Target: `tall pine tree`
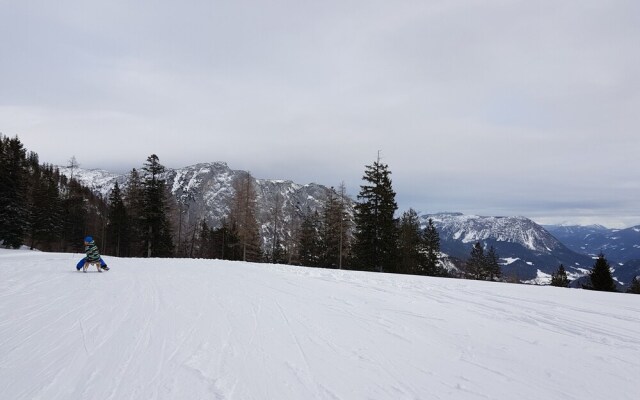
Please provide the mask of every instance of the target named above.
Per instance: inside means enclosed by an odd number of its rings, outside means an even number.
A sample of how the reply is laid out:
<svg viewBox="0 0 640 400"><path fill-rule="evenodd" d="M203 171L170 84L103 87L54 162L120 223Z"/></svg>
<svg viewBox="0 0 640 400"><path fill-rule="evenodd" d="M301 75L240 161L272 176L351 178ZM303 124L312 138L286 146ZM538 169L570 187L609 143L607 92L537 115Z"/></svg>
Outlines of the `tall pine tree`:
<svg viewBox="0 0 640 400"><path fill-rule="evenodd" d="M91 234L97 242L98 238L102 236L99 232L87 232L87 223L89 211L87 197L83 192L82 187L78 181L70 179L61 202L63 225L62 241L61 244L63 251L83 252L83 246L82 238L87 234Z"/></svg>
<svg viewBox="0 0 640 400"><path fill-rule="evenodd" d="M358 201L355 207L355 229L353 249L354 267L359 269L383 272L396 272L398 230L394 216L397 206L395 199L396 194L393 190L388 165L381 163L379 159L371 165L366 166L365 173L363 177L365 184L360 186L360 192L357 197Z"/></svg>
<svg viewBox="0 0 640 400"><path fill-rule="evenodd" d="M448 274L439 261L440 251L440 239L439 234L431 218L429 218L428 223L424 230L424 236L426 256L424 274L432 276L447 276Z"/></svg>
<svg viewBox="0 0 640 400"><path fill-rule="evenodd" d="M483 247L479 241L473 247L470 254L470 258L467 260L466 267L466 271L469 276L473 279L483 280L487 277L484 251Z"/></svg>
<svg viewBox="0 0 640 400"><path fill-rule="evenodd" d="M23 245L28 226L27 194L28 176L26 151L17 137L10 139L0 135L0 239L5 247L17 248Z"/></svg>
<svg viewBox="0 0 640 400"><path fill-rule="evenodd" d="M29 217L30 221L29 226L29 245L32 249L36 248L47 251L60 250L57 244L54 247L54 241L58 241L62 233L63 219L62 202L60 196L58 181L55 177L53 167L49 165L37 166L37 160L33 159L36 164L31 165L32 172L29 199Z"/></svg>
<svg viewBox="0 0 640 400"><path fill-rule="evenodd" d="M143 184L144 198L143 218L146 249L146 257L168 257L173 255L172 231L167 215L167 206L165 180L161 177L165 170L164 166L160 164L158 156L153 154L148 157L143 169L145 173Z"/></svg>
<svg viewBox="0 0 640 400"><path fill-rule="evenodd" d="M107 248L105 252L119 256L128 255L129 235L129 220L126 207L122 197L122 193L119 184L116 182L109 196L108 222L107 227Z"/></svg>
<svg viewBox="0 0 640 400"><path fill-rule="evenodd" d="M298 241L298 247L297 245L298 254L297 259L299 264L304 266L315 267L320 265L323 253L323 246L321 245L320 232L321 220L318 212L308 210L304 216L297 235Z"/></svg>
<svg viewBox="0 0 640 400"><path fill-rule="evenodd" d="M408 274L417 274L426 275L426 266L427 262L426 253L426 246L417 211L410 209L403 213L400 219L399 226L398 253L398 258L396 272Z"/></svg>
<svg viewBox="0 0 640 400"><path fill-rule="evenodd" d="M129 235L128 251L124 256L140 257L144 256L146 249L145 245L144 216L144 192L142 180L139 172L134 167L129 175L125 189L123 191L123 199L127 211L129 231Z"/></svg>

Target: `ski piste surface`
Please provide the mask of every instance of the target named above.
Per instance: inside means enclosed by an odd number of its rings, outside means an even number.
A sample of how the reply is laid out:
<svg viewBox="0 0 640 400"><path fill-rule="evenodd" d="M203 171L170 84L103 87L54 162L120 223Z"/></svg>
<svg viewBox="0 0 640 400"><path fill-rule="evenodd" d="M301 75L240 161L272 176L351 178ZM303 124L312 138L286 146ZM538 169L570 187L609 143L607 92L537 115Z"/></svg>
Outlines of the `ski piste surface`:
<svg viewBox="0 0 640 400"><path fill-rule="evenodd" d="M80 255L0 250L0 397L4 399L298 399L637 399L640 364L640 296L544 287L209 260L105 258L112 271L79 273L74 267Z"/></svg>

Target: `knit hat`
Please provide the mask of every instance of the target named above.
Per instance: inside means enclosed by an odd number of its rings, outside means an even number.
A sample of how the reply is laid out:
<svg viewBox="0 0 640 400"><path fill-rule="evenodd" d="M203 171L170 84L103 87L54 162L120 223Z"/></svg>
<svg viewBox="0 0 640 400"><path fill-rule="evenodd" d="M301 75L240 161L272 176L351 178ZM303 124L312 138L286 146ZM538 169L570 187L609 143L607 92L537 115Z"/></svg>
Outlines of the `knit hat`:
<svg viewBox="0 0 640 400"><path fill-rule="evenodd" d="M88 243L91 243L93 240L94 239L90 236L86 236L88 237L85 237L84 241Z"/></svg>

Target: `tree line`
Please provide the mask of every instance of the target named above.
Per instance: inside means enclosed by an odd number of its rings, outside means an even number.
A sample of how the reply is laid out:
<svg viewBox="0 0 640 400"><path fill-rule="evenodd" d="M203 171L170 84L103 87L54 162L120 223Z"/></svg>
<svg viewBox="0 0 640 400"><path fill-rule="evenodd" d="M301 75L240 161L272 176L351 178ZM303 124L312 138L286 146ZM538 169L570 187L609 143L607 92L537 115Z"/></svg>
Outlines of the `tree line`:
<svg viewBox="0 0 640 400"><path fill-rule="evenodd" d="M46 251L79 252L83 250L82 239L87 232L103 232L107 223L106 214L107 206L106 202L87 188L61 174L59 170L50 164L41 164L36 153L27 151L17 137L11 139L0 134L0 239L5 247L17 248L24 245Z"/></svg>
<svg viewBox="0 0 640 400"><path fill-rule="evenodd" d="M188 257L284 263L316 267L355 269L385 272L444 276L447 272L439 265L439 237L431 221L426 229L422 229L416 211L408 210L398 220L393 216L397 209L388 166L377 161L367 167L354 215L350 213L344 187L327 189L325 200L319 208L293 211L283 206L282 199L276 197L269 221L259 221L255 180L249 172L240 174L232 183L234 195L229 205L229 214L214 228L204 219L186 221L184 217L189 202L172 196L166 184L165 169L156 154L150 155L140 169L132 168L124 185L116 184L105 199L78 183L73 170L79 166L75 157L70 160L70 178L63 175L56 167L40 163L36 153L27 151L19 139L0 136L0 237L3 246L16 248L23 245L47 251L82 251L82 238L90 233L99 245L103 254L125 257Z"/></svg>
<svg viewBox="0 0 640 400"><path fill-rule="evenodd" d="M51 165L40 164L36 153L28 152L17 137L11 138L0 135L0 239L5 247L19 247L23 245L49 251L82 251L82 237L91 233L99 244L103 254L125 257L189 257L281 263L305 266L433 276L451 276L440 260L440 240L438 232L430 218L423 228L418 212L410 208L396 218L397 207L389 167L378 159L366 166L356 203L351 215L344 186L327 189L326 198L318 209L294 210L286 208L278 194L274 200L269 221L260 221L258 217L256 183L250 173L244 172L235 178L228 215L221 219L215 228L202 219L185 218L189 195L179 200L172 196L166 184L166 172L157 155L151 154L140 169L131 169L123 188L117 182L106 199L100 197L74 179L73 171L78 165L75 157L70 160L71 176L67 178ZM477 241L457 277L481 280L502 280L498 255L492 245L487 250ZM556 286L568 286L565 268L561 266L550 282ZM610 283L587 286L599 291L611 289ZM598 283L600 273L591 279Z"/></svg>

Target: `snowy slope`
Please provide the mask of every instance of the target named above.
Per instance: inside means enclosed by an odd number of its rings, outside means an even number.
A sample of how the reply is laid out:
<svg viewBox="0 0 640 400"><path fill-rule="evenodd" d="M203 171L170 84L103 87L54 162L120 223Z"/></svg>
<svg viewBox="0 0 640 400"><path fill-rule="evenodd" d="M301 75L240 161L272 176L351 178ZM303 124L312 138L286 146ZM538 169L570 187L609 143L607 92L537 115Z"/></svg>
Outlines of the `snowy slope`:
<svg viewBox="0 0 640 400"><path fill-rule="evenodd" d="M507 284L205 260L119 259L106 257L112 271L100 274L76 272L74 266L80 255L0 250L0 397L4 399L432 399L636 399L638 392L637 380L640 363L640 296Z"/></svg>

